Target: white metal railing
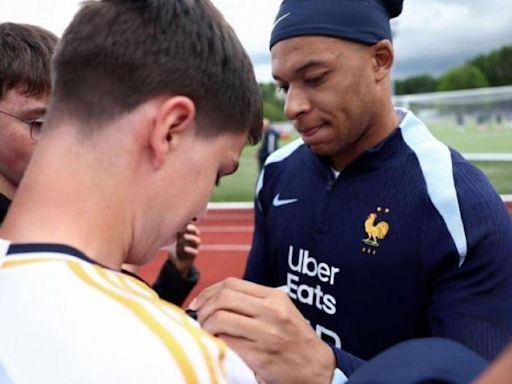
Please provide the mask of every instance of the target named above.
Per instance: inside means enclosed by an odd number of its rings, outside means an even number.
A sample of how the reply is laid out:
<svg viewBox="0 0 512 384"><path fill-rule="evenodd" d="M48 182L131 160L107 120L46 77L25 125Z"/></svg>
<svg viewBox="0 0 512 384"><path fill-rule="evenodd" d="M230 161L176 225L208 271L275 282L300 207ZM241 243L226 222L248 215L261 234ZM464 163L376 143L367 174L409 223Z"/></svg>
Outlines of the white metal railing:
<svg viewBox="0 0 512 384"><path fill-rule="evenodd" d="M463 157L469 161L494 162L512 162L512 153L462 153Z"/></svg>
<svg viewBox="0 0 512 384"><path fill-rule="evenodd" d="M440 92L434 92L417 94L397 95L393 96L393 101L395 105L405 107L415 103L423 103L437 101L441 101L445 104L475 103L479 103L491 100L496 101L508 101L512 100L512 86L501 86L499 87L495 87L471 89Z"/></svg>

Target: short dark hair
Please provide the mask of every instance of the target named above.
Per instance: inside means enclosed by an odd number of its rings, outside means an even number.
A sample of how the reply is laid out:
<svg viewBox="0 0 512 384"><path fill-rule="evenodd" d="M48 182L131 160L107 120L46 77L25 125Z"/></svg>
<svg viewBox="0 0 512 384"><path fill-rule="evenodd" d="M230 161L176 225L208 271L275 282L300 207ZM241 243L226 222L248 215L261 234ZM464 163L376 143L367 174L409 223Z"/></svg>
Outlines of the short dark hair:
<svg viewBox="0 0 512 384"><path fill-rule="evenodd" d="M92 122L105 122L131 110L149 99L163 95L185 95L195 103L198 119L206 122L198 133L203 136L213 136L223 133L246 133L249 129L249 142L257 142L261 134L262 105L260 92L249 57L241 45L234 32L217 9L207 0L103 0L85 2L64 33L54 59L54 83L52 107L57 115L71 113L73 117Z"/></svg>
<svg viewBox="0 0 512 384"><path fill-rule="evenodd" d="M17 88L23 93L28 96L39 96L49 94L51 89L51 60L58 38L51 32L39 27L33 25L12 23L0 23L0 99L2 99L9 90Z"/></svg>

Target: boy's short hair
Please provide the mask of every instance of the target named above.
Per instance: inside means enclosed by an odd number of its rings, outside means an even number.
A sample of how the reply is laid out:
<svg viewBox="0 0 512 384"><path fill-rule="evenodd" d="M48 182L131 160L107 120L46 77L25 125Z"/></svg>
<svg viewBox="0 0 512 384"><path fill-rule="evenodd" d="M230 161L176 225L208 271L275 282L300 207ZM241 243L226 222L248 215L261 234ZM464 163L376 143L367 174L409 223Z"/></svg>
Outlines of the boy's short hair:
<svg viewBox="0 0 512 384"><path fill-rule="evenodd" d="M76 15L62 37L54 62L53 107L57 114L68 113L74 117L92 123L105 122L133 109L151 98L166 95L181 95L189 97L195 104L198 118L206 123L200 125L199 135L211 137L224 133L244 134L249 130L249 142L257 142L261 133L262 105L260 93L250 60L233 31L216 8L207 0L103 0L99 1L87 1Z"/></svg>
<svg viewBox="0 0 512 384"><path fill-rule="evenodd" d="M8 23L0 23L0 99L2 99L9 90L17 88L24 94L28 96L39 96L50 94L51 86L51 78L50 74L52 57L58 38L51 32L36 26L26 24Z"/></svg>

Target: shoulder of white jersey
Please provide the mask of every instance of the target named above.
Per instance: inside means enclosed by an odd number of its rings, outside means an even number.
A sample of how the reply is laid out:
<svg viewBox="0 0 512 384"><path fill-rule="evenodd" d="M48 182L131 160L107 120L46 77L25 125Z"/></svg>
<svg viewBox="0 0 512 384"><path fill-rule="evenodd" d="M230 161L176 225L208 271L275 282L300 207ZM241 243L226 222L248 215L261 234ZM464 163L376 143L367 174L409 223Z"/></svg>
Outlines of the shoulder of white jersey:
<svg viewBox="0 0 512 384"><path fill-rule="evenodd" d="M108 324L114 324L120 330L118 321L127 325L128 332L133 343L152 347L145 352L153 352L152 361L165 362L165 369L159 373L167 378L176 373L187 382L224 382L229 377L239 377L238 383L253 383L254 374L223 342L207 333L181 309L160 299L152 289L133 277L114 271L62 254L31 253L13 257L5 267L12 277L15 273L20 278L35 278L35 286L44 286L50 271L54 282L66 283L66 289L59 295L48 295L48 301L55 303L66 302L70 294L81 298L79 305L81 309L87 312L87 308L101 307L108 310L109 323L103 326L105 334L103 340L107 340L111 328ZM75 319L77 311L64 311L61 316L67 324L78 324ZM0 377L10 369L4 372L0 363ZM108 343L116 351L116 343ZM39 301L38 306L43 308L45 304ZM84 338L90 337L85 331ZM26 346L32 342L25 340ZM63 377L70 372L62 372ZM140 373L133 371L134 377ZM31 295L25 295L27 301Z"/></svg>

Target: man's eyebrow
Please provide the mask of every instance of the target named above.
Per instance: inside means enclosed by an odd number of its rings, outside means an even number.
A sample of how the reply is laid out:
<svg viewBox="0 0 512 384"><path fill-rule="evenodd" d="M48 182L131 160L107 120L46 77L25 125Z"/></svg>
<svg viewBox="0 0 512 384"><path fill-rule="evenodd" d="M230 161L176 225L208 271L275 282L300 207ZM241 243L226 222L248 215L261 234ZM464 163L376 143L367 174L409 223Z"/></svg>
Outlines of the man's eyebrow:
<svg viewBox="0 0 512 384"><path fill-rule="evenodd" d="M303 72L312 67L319 66L319 67L327 65L322 61L314 59L313 59L312 59L303 64L297 68L293 71L293 74L299 74ZM273 78L277 81L282 81L282 80L279 76L272 74Z"/></svg>
<svg viewBox="0 0 512 384"><path fill-rule="evenodd" d="M321 61L317 60L309 60L309 61L299 67L295 70L295 73L298 73L303 72L308 69L315 66L325 66L325 63Z"/></svg>
<svg viewBox="0 0 512 384"><path fill-rule="evenodd" d="M46 114L47 110L47 108L43 107L37 107L33 108L27 108L20 113L27 116L42 115Z"/></svg>

